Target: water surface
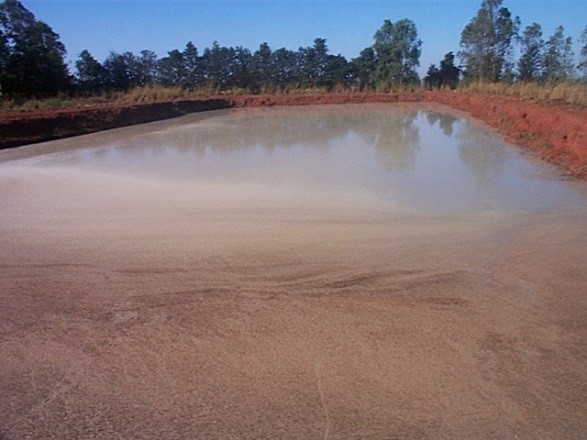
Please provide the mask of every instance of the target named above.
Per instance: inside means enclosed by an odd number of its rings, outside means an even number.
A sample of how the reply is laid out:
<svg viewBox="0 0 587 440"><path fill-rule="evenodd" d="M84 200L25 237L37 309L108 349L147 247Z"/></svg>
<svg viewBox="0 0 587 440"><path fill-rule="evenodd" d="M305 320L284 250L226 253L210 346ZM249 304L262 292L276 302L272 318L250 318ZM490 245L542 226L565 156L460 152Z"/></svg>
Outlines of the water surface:
<svg viewBox="0 0 587 440"><path fill-rule="evenodd" d="M0 154L0 166L31 166L46 169L65 168L118 176L131 176L152 181L172 183L181 192L190 191L190 184L201 185L200 190L216 185L229 186L244 197L265 189L290 194L294 192L303 199L314 195L351 200L369 200L383 210L400 210L431 214L497 211L503 212L563 209L586 205L584 185L562 181L559 169L525 155L518 149L509 146L485 128L467 119L460 119L446 112L419 109L414 106L376 105L319 106L260 109L225 110L191 115L177 119L110 131L6 151Z"/></svg>

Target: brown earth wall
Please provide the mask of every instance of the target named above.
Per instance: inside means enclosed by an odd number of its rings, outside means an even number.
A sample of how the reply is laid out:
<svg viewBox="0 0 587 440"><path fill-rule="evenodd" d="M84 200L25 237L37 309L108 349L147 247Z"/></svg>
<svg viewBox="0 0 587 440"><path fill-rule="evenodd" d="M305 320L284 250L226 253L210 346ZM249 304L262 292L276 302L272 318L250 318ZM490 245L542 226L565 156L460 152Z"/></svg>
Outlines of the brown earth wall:
<svg viewBox="0 0 587 440"><path fill-rule="evenodd" d="M423 92L419 93L357 93L260 95L224 96L131 105L102 105L91 108L43 111L7 112L0 114L0 149L89 133L109 129L176 117L189 113L219 109L267 106L397 102L422 102L442 104L463 111L497 129L510 143L529 148L542 158L566 168L572 175L587 180L587 111L528 101L497 97L473 95L451 92Z"/></svg>

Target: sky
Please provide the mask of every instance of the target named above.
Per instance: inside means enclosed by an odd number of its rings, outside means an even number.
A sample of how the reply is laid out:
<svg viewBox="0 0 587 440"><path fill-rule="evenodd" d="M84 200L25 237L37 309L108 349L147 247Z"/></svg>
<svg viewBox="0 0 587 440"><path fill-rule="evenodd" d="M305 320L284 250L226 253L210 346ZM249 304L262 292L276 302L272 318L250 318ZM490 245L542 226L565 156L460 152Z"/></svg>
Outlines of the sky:
<svg viewBox="0 0 587 440"><path fill-rule="evenodd" d="M73 63L83 49L87 49L98 61L103 62L111 50L118 53L131 51L137 54L144 49L152 50L161 58L174 49L184 50L187 41L192 41L201 53L216 40L222 46L242 46L252 51L265 41L274 50L284 47L292 50L313 45L314 38L326 38L330 54L340 54L349 60L357 56L365 48L373 44L373 35L387 18L393 22L405 18L414 21L423 44L419 72L423 77L430 64L438 64L448 51L458 52L461 31L477 13L482 0L215 0L20 0L37 18L48 23L61 38L68 51L68 60L73 71ZM514 16L519 16L523 27L535 22L542 25L545 40L552 34L558 25L563 25L566 35L573 38L576 57L581 49L576 40L587 24L587 0L504 0L503 6L507 7Z"/></svg>

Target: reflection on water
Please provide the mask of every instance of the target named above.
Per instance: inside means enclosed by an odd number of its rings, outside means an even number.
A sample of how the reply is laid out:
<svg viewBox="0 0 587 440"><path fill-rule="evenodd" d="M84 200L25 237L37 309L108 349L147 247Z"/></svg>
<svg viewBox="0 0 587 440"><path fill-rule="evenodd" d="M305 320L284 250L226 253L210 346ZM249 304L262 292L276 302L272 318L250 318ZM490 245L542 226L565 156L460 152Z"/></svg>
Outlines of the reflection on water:
<svg viewBox="0 0 587 440"><path fill-rule="evenodd" d="M428 111L426 115L427 120L430 125L434 125L438 122L440 128L445 135L446 136L451 137L453 134L453 126L457 119L457 118L447 113L441 113L432 111Z"/></svg>
<svg viewBox="0 0 587 440"><path fill-rule="evenodd" d="M482 210L550 209L554 207L585 206L584 184L571 189L567 183L543 177L548 166L529 162L517 152L477 125L447 113L420 110L412 106L374 104L366 105L319 106L260 109L227 110L190 115L183 118L104 132L0 153L0 162L26 163L44 167L74 167L106 173L137 176L156 180L245 185L255 184L275 188L367 195L382 200L382 205L435 213Z"/></svg>
<svg viewBox="0 0 587 440"><path fill-rule="evenodd" d="M482 131L470 124L465 124L462 128L456 135L459 157L463 163L467 166L477 181L481 185L486 185L491 182L497 180L502 172L506 157L507 150L501 147L500 142L496 137L487 132Z"/></svg>

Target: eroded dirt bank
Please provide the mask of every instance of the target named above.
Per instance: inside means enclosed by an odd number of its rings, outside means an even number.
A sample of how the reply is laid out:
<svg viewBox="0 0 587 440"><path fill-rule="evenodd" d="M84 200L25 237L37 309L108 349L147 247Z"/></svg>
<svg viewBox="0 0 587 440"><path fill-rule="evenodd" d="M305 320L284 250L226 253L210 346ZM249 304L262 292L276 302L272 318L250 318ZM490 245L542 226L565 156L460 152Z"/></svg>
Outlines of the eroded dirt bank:
<svg viewBox="0 0 587 440"><path fill-rule="evenodd" d="M495 97L477 96L448 92L431 92L427 93L397 93L381 94L369 93L284 95L224 96L185 101L121 106L107 106L78 110L47 111L0 114L0 149L93 132L101 130L180 116L187 113L224 108L293 105L387 102L427 102L444 104L468 113L495 128L512 143L530 148L542 158L565 167L571 174L587 180L587 111L541 105L531 102Z"/></svg>

